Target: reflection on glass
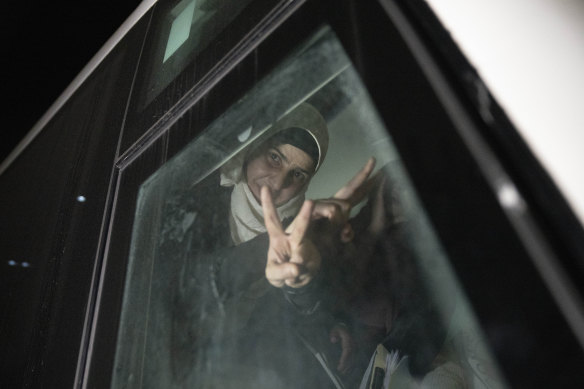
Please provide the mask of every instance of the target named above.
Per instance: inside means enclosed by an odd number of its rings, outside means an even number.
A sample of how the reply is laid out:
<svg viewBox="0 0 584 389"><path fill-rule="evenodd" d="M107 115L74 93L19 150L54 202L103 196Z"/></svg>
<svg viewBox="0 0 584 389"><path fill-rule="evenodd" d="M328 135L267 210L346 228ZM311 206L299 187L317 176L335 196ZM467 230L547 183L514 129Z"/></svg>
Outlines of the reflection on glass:
<svg viewBox="0 0 584 389"><path fill-rule="evenodd" d="M174 78L178 76L195 57L209 46L240 14L253 0L180 0L175 3L161 20L161 24L154 28L155 43L151 58L147 62L151 63L152 67L148 69L148 78L146 91L141 97L141 107L148 105Z"/></svg>
<svg viewBox="0 0 584 389"><path fill-rule="evenodd" d="M113 387L249 387L368 388L393 387L454 388L503 386L470 310L410 184L393 145L341 47L331 31L325 28L206 129L203 134L154 174L141 187L135 219L115 365Z"/></svg>
<svg viewBox="0 0 584 389"><path fill-rule="evenodd" d="M181 2L178 6L174 8L172 14L178 13L172 22L164 55L163 62L165 62L189 37L195 9L195 0L192 0L187 2ZM177 12L177 8L181 8L180 12Z"/></svg>

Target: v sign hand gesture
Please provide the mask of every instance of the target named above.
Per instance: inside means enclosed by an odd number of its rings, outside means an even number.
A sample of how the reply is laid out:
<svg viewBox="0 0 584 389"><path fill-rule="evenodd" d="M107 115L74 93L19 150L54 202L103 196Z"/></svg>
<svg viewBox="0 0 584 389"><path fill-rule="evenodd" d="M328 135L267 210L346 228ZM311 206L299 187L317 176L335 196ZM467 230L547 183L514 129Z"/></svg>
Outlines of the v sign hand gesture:
<svg viewBox="0 0 584 389"><path fill-rule="evenodd" d="M377 186L382 176L378 173L371 177L371 174L375 166L375 160L372 156L356 175L334 194L334 196L329 198L316 200L312 209L311 219L313 220L311 230L310 239L319 249L320 254L326 257L334 257L340 247L339 243L348 243L354 238L354 232L349 220L351 209L365 198L373 188ZM289 233L296 228L296 224L299 220L297 217L288 227L286 231Z"/></svg>
<svg viewBox="0 0 584 389"><path fill-rule="evenodd" d="M267 256L267 263L265 271L266 277L272 285L279 288L285 285L296 288L307 285L319 271L321 263L321 255L313 243L306 236L310 221L313 208L313 204L310 200L305 201L299 213L294 220L294 226L291 231L285 232L282 226L275 208L270 191L266 186L261 188L261 200L265 224L270 241Z"/></svg>

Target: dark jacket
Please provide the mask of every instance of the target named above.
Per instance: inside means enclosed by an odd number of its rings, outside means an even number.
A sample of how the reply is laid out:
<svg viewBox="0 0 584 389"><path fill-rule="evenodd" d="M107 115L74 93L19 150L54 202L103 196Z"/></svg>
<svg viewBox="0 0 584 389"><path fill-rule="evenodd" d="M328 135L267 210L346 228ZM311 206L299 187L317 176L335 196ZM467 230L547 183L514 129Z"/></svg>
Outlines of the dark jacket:
<svg viewBox="0 0 584 389"><path fill-rule="evenodd" d="M297 289L272 287L265 278L266 257L269 243L266 233L235 247L231 242L228 221L231 188L220 188L218 175L212 175L196 186L193 191L168 200L161 244L161 255L168 259L171 326L172 368L175 382L193 387L312 387L325 388L331 385L331 380L311 350L316 350L333 359L328 333L333 323L332 314L327 308L327 295L323 270L307 287Z"/></svg>

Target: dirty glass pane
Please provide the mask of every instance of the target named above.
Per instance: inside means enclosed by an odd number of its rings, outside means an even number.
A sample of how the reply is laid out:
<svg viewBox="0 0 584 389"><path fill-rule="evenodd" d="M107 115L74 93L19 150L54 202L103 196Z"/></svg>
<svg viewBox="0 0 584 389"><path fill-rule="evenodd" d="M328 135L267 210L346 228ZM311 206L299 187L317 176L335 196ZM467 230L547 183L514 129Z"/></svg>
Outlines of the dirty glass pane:
<svg viewBox="0 0 584 389"><path fill-rule="evenodd" d="M466 300L409 181L393 143L336 37L325 27L259 83L141 186L135 218L115 364L113 387L285 388L289 387L328 388L409 387L414 384L425 388L504 387ZM261 184L270 187L283 228L274 223L268 237L258 198ZM376 159L375 171L359 190L338 192L372 157ZM304 197L315 200L313 212L305 220L295 219ZM335 205L353 198L348 229Z"/></svg>

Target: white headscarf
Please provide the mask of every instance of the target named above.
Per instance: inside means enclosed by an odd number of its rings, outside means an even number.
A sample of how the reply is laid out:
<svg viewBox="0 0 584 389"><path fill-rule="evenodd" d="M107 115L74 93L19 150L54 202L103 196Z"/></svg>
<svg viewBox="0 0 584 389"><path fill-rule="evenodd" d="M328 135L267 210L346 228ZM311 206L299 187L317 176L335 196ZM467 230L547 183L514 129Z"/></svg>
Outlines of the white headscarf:
<svg viewBox="0 0 584 389"><path fill-rule="evenodd" d="M247 241L267 231L264 224L262 208L251 192L247 184L243 170L247 156L257 147L280 131L290 128L300 128L306 130L314 139L318 147L319 157L315 169L315 173L325 158L328 146L328 132L325 120L315 108L306 103L302 103L280 119L249 147L236 155L221 168L221 185L226 187L233 186L230 205L231 209L229 223L232 240L237 245ZM278 206L277 210L280 220L295 216L304 202L304 196L307 186L301 192L284 204Z"/></svg>

